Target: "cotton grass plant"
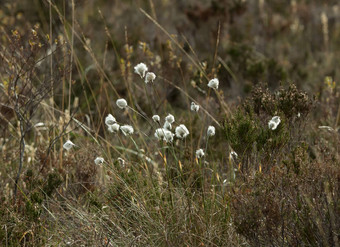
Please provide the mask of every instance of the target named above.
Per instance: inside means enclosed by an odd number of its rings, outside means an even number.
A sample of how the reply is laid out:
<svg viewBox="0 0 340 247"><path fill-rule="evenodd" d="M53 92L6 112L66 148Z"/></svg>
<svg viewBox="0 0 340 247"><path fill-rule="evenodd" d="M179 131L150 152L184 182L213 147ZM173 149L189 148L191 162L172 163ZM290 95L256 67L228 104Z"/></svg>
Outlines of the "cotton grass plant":
<svg viewBox="0 0 340 247"><path fill-rule="evenodd" d="M105 1L98 3L98 14L77 11L86 8L72 1L61 9L52 2L48 2L50 23L42 23L42 30L52 26L49 36L37 28L28 31L35 37L39 34L46 42L41 42L48 52L38 52L32 62L34 70L21 73L13 73L30 67L23 64L22 48L32 55L40 45L37 38L26 39L19 47L19 37L26 38L22 30L5 33L0 55L5 64L0 67L1 81L0 124L8 127L1 137L2 144L0 148L4 165L0 169L1 198L0 215L0 246L84 245L91 246L247 246L269 245L280 246L312 245L337 246L338 212L338 181L337 128L333 114L339 108L336 103L337 87L331 82L322 87L320 110L312 115L313 103L310 96L291 85L285 85L281 64L291 64L289 59L275 63L270 57L270 51L283 46L276 43L265 55L256 49L256 54L241 41L233 38L243 39L244 29L232 29L226 40L222 30L240 25L243 13L250 15L247 0L236 6L218 3L219 11L207 7L206 13L214 13L208 20L217 20L224 9L239 22L224 22L216 29L208 23L214 37L204 32L205 53L195 49L186 37L170 34L162 24L169 15L160 15L167 1L142 1L137 4L150 12L127 7L130 3L118 2L113 10ZM48 74L57 85L43 97L39 86ZM273 92L266 87L260 88L254 85L259 81L269 81L271 88L275 88L276 78L282 79L282 88ZM19 175L17 196L14 200L12 187L19 161L24 165ZM185 12L191 22L204 30L205 23L198 17L192 18L190 9ZM44 100L33 104L35 108L25 108L24 101L34 95ZM11 29L23 21L15 17L7 18L6 9L10 4L4 8L4 23L14 23ZM129 18L123 33L119 20L122 12ZM16 112L12 115L10 105L12 99L17 99ZM21 84L26 74L33 75L26 86ZM291 42L302 39L297 32ZM235 100L235 92L246 97ZM266 1L265 11L274 4ZM135 25L139 21L142 25L136 32ZM6 41L12 33L13 43ZM15 46L14 52L4 49ZM328 19L323 13L323 24ZM60 71L70 65L70 70ZM28 131L19 131L26 126ZM58 68L61 78L57 79Z"/></svg>

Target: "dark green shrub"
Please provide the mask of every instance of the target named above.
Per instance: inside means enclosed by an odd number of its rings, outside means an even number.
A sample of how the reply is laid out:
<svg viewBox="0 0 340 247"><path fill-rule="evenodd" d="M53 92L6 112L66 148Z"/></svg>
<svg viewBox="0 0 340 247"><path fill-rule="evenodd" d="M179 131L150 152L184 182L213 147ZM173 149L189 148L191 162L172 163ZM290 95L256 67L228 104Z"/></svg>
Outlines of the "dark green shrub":
<svg viewBox="0 0 340 247"><path fill-rule="evenodd" d="M294 143L297 135L302 133L296 129L303 127L296 123L299 118L303 123L313 106L313 102L305 93L298 91L295 85L291 85L286 89L282 88L276 92L272 93L269 89L259 86L254 89L251 96L237 110L233 117L225 121L224 126L225 135L228 142L232 148L240 156L242 167L247 169L251 163L261 165L264 169L268 169L279 162L282 158L294 148ZM269 129L268 122L274 116L279 116L281 121L275 130Z"/></svg>

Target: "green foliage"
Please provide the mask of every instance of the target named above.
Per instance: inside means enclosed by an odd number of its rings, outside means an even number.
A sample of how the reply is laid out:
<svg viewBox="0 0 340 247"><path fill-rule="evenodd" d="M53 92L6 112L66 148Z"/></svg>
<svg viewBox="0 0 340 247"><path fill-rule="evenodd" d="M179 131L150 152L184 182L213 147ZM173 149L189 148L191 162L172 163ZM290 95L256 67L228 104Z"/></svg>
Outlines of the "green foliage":
<svg viewBox="0 0 340 247"><path fill-rule="evenodd" d="M55 172L48 174L47 181L47 182L43 188L44 194L45 192L48 197L50 197L55 190L62 184L62 181L60 175L56 172Z"/></svg>
<svg viewBox="0 0 340 247"><path fill-rule="evenodd" d="M232 147L237 153L241 155L245 155L251 153L253 145L257 139L261 136L262 138L260 124L258 120L253 118L254 115L247 113L241 109L238 110L231 120L226 120L224 125L226 137Z"/></svg>
<svg viewBox="0 0 340 247"><path fill-rule="evenodd" d="M27 217L29 221L36 221L38 220L40 215L41 215L42 209L37 205L36 204L29 201L27 201L26 204L25 208L26 216Z"/></svg>
<svg viewBox="0 0 340 247"><path fill-rule="evenodd" d="M247 166L250 156L261 156L262 158L254 162L264 163L269 165L264 169L268 169L275 164L268 164L269 159L270 160L280 160L285 156L284 152L290 152L292 145L295 141L296 128L297 124L294 122L298 119L298 115L306 117L309 113L312 107L312 102L306 94L298 91L293 84L287 89L281 89L277 92L271 93L269 89L264 89L260 86L255 88L252 93L252 96L248 98L242 106L238 108L234 115L229 119L225 119L224 128L226 139L230 145L240 156L243 164ZM268 124L269 120L275 115L280 117L281 121L277 128L274 130L269 129Z"/></svg>

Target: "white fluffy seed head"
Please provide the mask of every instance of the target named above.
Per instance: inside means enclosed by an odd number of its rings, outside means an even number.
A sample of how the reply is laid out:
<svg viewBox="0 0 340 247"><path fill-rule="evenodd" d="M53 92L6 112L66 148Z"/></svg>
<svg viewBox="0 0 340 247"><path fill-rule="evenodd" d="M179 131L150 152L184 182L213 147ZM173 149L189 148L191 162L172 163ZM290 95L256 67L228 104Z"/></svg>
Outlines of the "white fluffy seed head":
<svg viewBox="0 0 340 247"><path fill-rule="evenodd" d="M203 149L199 149L197 150L196 151L196 158L199 159L203 157L205 155Z"/></svg>
<svg viewBox="0 0 340 247"><path fill-rule="evenodd" d="M268 123L268 125L269 129L274 130L277 128L281 121L279 116L274 116Z"/></svg>
<svg viewBox="0 0 340 247"><path fill-rule="evenodd" d="M150 82L152 82L156 79L156 75L152 72L147 72L145 78L145 82L146 84Z"/></svg>
<svg viewBox="0 0 340 247"><path fill-rule="evenodd" d="M213 126L209 126L207 130L207 133L208 137L214 136L215 134L215 127Z"/></svg>
<svg viewBox="0 0 340 247"><path fill-rule="evenodd" d="M159 129L156 129L154 136L159 140L162 140L164 137L166 129L161 128L157 128Z"/></svg>
<svg viewBox="0 0 340 247"><path fill-rule="evenodd" d="M120 125L118 123L114 123L114 124L108 126L108 131L112 133L117 133L119 131Z"/></svg>
<svg viewBox="0 0 340 247"><path fill-rule="evenodd" d="M274 122L270 121L269 121L268 125L269 129L274 130L278 127L277 126Z"/></svg>
<svg viewBox="0 0 340 247"><path fill-rule="evenodd" d="M127 101L124 99L119 99L116 101L116 105L121 109L123 109L127 107Z"/></svg>
<svg viewBox="0 0 340 247"><path fill-rule="evenodd" d="M163 128L167 130L171 130L172 128L172 127L171 123L170 123L166 121L165 120L163 127Z"/></svg>
<svg viewBox="0 0 340 247"><path fill-rule="evenodd" d="M107 114L109 115L105 118L105 124L108 126L112 125L117 122L116 121L116 120L111 114Z"/></svg>
<svg viewBox="0 0 340 247"><path fill-rule="evenodd" d="M189 132L185 125L181 124L182 125L177 126L175 130L176 136L178 138L183 139L189 135Z"/></svg>
<svg viewBox="0 0 340 247"><path fill-rule="evenodd" d="M216 78L212 79L211 79L208 84L208 87L212 88L217 90L219 86L219 80Z"/></svg>
<svg viewBox="0 0 340 247"><path fill-rule="evenodd" d="M148 71L148 67L143 63L141 63L137 64L134 68L134 72L139 75L140 75L141 78L144 78L146 72Z"/></svg>
<svg viewBox="0 0 340 247"><path fill-rule="evenodd" d="M173 141L174 135L171 131L167 130L164 130L164 139L163 137L164 141L166 141L167 143L171 143Z"/></svg>
<svg viewBox="0 0 340 247"><path fill-rule="evenodd" d="M46 125L42 122L40 122L34 125L35 128L43 127Z"/></svg>
<svg viewBox="0 0 340 247"><path fill-rule="evenodd" d="M120 127L120 129L125 136L128 136L134 133L134 130L132 126L128 125L124 125Z"/></svg>
<svg viewBox="0 0 340 247"><path fill-rule="evenodd" d="M97 157L94 161L96 165L100 165L104 163L104 158L100 157Z"/></svg>
<svg viewBox="0 0 340 247"><path fill-rule="evenodd" d="M152 118L154 122L159 123L160 121L160 116L158 115L153 115Z"/></svg>
<svg viewBox="0 0 340 247"><path fill-rule="evenodd" d="M281 121L279 116L274 116L274 118L273 116L271 120L275 122L276 123L280 123L280 121Z"/></svg>
<svg viewBox="0 0 340 247"><path fill-rule="evenodd" d="M200 107L199 105L194 102L192 102L191 105L191 111L198 112Z"/></svg>
<svg viewBox="0 0 340 247"><path fill-rule="evenodd" d="M317 128L321 129L325 129L332 132L333 131L335 131L332 127L328 126L320 126Z"/></svg>
<svg viewBox="0 0 340 247"><path fill-rule="evenodd" d="M229 159L232 160L236 160L238 157L237 153L235 151L231 151L229 155Z"/></svg>
<svg viewBox="0 0 340 247"><path fill-rule="evenodd" d="M76 145L72 142L73 141L68 140L63 144L63 148L67 150L68 151L69 150L74 146Z"/></svg>
<svg viewBox="0 0 340 247"><path fill-rule="evenodd" d="M175 119L173 115L171 114L167 114L169 115L165 117L165 121L170 123L171 125L175 120Z"/></svg>
<svg viewBox="0 0 340 247"><path fill-rule="evenodd" d="M119 158L117 159L119 163L123 168L125 165L125 160L119 157Z"/></svg>

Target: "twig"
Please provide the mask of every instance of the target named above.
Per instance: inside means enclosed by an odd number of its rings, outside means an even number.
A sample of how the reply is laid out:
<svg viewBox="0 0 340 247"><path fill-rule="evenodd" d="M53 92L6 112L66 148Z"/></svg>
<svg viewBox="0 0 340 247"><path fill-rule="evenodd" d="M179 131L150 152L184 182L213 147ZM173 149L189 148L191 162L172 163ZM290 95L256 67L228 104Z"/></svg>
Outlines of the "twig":
<svg viewBox="0 0 340 247"><path fill-rule="evenodd" d="M24 138L26 133L26 131L24 127L24 120L22 116L19 111L16 111L19 118L20 124L20 151L19 166L17 175L15 180L14 195L14 201L16 201L17 189L18 184L20 177L23 165L24 156L25 146L25 142Z"/></svg>

